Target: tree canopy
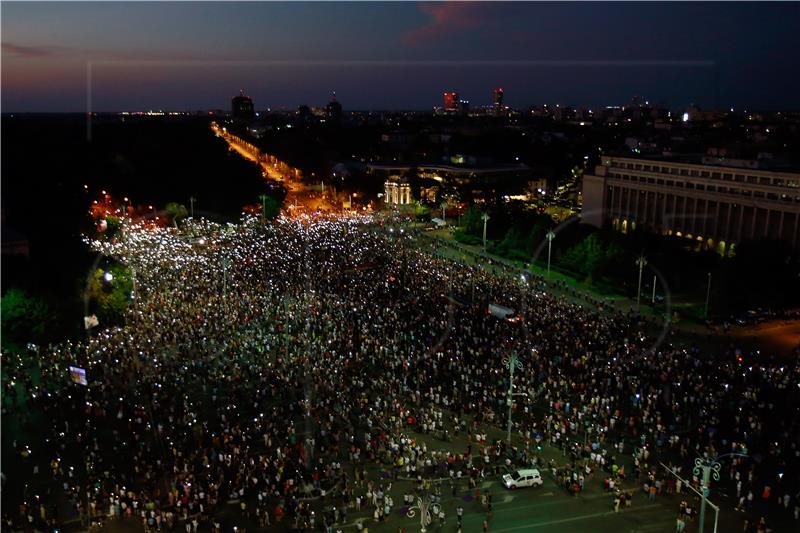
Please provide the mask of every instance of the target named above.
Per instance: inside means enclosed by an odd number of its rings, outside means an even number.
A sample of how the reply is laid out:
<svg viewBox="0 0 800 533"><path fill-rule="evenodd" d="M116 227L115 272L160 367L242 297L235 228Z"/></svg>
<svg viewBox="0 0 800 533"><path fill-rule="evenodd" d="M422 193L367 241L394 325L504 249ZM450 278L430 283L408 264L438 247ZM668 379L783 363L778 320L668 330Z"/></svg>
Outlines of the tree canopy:
<svg viewBox="0 0 800 533"><path fill-rule="evenodd" d="M1 322L2 336L3 340L19 343L38 342L45 336L49 317L49 308L45 301L38 297L32 296L17 288L11 288L2 297L0 306L2 314Z"/></svg>

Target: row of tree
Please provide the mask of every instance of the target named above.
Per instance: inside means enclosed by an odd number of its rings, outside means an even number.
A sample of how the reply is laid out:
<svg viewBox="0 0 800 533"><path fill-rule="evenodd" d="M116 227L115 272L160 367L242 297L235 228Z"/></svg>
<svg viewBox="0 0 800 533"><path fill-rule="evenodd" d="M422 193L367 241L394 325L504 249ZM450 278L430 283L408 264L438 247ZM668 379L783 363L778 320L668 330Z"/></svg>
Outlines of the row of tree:
<svg viewBox="0 0 800 533"><path fill-rule="evenodd" d="M551 263L553 268L604 289L615 287L617 291L634 297L638 286L638 267L635 260L641 255L647 256L647 265L644 271L644 287L652 287L652 278L656 275L659 294L669 291L688 300L703 301L710 272L714 280L711 297L718 314L736 313L757 307L777 309L796 306L800 300L800 263L797 255L786 242L764 240L739 243L735 257L724 258L711 251L698 251L694 243L675 237L660 236L637 231L624 234L607 228L599 229L581 223L577 217L557 225L549 215L512 206L487 210L487 251L510 259L545 264L548 256L547 232L554 230ZM464 243L477 244L482 243L484 210L471 206L466 210L456 237Z"/></svg>

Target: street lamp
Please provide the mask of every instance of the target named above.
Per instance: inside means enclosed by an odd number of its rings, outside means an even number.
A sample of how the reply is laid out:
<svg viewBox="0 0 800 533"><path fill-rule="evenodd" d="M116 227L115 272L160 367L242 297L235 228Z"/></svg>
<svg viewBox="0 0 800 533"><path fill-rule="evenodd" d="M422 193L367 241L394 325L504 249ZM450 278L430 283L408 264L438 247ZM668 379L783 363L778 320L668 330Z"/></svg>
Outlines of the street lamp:
<svg viewBox="0 0 800 533"><path fill-rule="evenodd" d="M446 208L448 204L446 200L442 201L440 206L442 210L442 219L445 225L446 225Z"/></svg>
<svg viewBox="0 0 800 533"><path fill-rule="evenodd" d="M746 457L746 454L732 453L717 456L709 456L695 459L695 465L693 469L693 473L696 477L702 472L702 481L701 490L702 494L699 521L699 533L703 533L704 529L705 515L705 509L709 492L709 484L712 474L715 481L720 481L720 475L721 465L718 460L727 456L737 456ZM719 512L719 508L715 506L716 514L715 519L714 532L716 533Z"/></svg>
<svg viewBox="0 0 800 533"><path fill-rule="evenodd" d="M486 252L487 230L487 223L490 218L490 217L487 212L482 215L483 225L483 250L485 254Z"/></svg>
<svg viewBox="0 0 800 533"><path fill-rule="evenodd" d="M708 272L707 283L707 291L705 303L704 314L704 316L707 320L708 316L709 304L710 296L711 282L712 276L711 272Z"/></svg>
<svg viewBox="0 0 800 533"><path fill-rule="evenodd" d="M267 218L266 209L266 203L268 196L269 195L263 194L259 196L262 201L262 213L265 220Z"/></svg>
<svg viewBox="0 0 800 533"><path fill-rule="evenodd" d="M640 255L636 262L639 267L638 287L637 294L637 308L639 307L640 303L641 286L642 282L642 276L643 268L647 265L647 261L643 255Z"/></svg>
<svg viewBox="0 0 800 533"><path fill-rule="evenodd" d="M192 196L191 196L189 200L190 200L190 214L191 218L194 218L193 207L193 205L196 199Z"/></svg>
<svg viewBox="0 0 800 533"><path fill-rule="evenodd" d="M420 519L421 533L426 533L426 527L432 523L431 511L435 514L439 514L439 505L433 502L430 494L425 493L417 498L417 503L409 507L407 514L408 518L413 518L419 510Z"/></svg>
<svg viewBox="0 0 800 533"><path fill-rule="evenodd" d="M655 305L656 287L657 281L657 277L658 276L654 275L653 280L652 294L651 303L653 305Z"/></svg>
<svg viewBox="0 0 800 533"><path fill-rule="evenodd" d="M555 237L555 233L551 230L546 234L546 238L548 242L548 254L547 269L547 273L548 279L550 275L551 253L552 242Z"/></svg>
<svg viewBox="0 0 800 533"><path fill-rule="evenodd" d="M503 358L503 363L509 370L509 386L507 396L508 413L507 424L507 441L510 445L511 441L512 420L513 400L514 393L513 390L514 386L513 382L514 372L516 368L522 370L523 366L516 351L512 351L510 355ZM519 395L524 395L524 393L519 393Z"/></svg>

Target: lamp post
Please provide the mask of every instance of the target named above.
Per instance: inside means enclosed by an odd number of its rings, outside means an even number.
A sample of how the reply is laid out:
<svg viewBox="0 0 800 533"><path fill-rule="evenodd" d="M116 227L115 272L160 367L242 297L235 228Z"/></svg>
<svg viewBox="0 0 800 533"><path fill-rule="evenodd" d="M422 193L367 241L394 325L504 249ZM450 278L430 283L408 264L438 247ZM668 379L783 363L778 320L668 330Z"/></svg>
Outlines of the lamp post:
<svg viewBox="0 0 800 533"><path fill-rule="evenodd" d="M486 253L487 231L487 223L490 218L491 217L487 214L489 213L484 213L481 218L482 218L483 222L483 249L484 253Z"/></svg>
<svg viewBox="0 0 800 533"><path fill-rule="evenodd" d="M440 206L442 210L442 219L445 225L446 225L446 208L448 204L446 200L445 200L441 202Z"/></svg>
<svg viewBox="0 0 800 533"><path fill-rule="evenodd" d="M514 386L513 382L514 372L516 368L522 370L523 366L516 351L512 351L510 355L503 358L503 363L509 370L509 386L507 396L508 413L507 424L507 443L511 443L512 420L513 400L514 393L513 390ZM525 393L519 393L522 395Z"/></svg>
<svg viewBox="0 0 800 533"><path fill-rule="evenodd" d="M636 265L638 265L639 269L638 285L637 294L637 309L640 305L640 301L642 278L643 268L647 265L647 261L643 255L640 255L636 261Z"/></svg>
<svg viewBox="0 0 800 533"><path fill-rule="evenodd" d="M662 462L658 463L668 472L678 479L682 481L685 487L694 492L701 498L701 506L705 506L707 499L704 492L697 491L691 484L690 481L683 478L676 472ZM717 533L717 529L719 513L719 507L708 500L708 505L715 510L715 514L714 533ZM703 531L704 521L704 514L703 514L699 524L700 531ZM700 461L700 458L695 460Z"/></svg>
<svg viewBox="0 0 800 533"><path fill-rule="evenodd" d="M546 234L546 238L548 242L548 252L547 271L547 275L549 279L550 274L551 256L551 252L552 242L555 237L555 233L551 230Z"/></svg>
<svg viewBox="0 0 800 533"><path fill-rule="evenodd" d="M711 477L716 481L720 481L720 474L721 466L719 459L728 456L737 456L746 457L746 454L732 453L716 456L699 457L695 459L693 474L697 477L702 471L702 479L701 490L702 494L699 518L699 533L703 533L704 529L705 515L705 509L709 492L709 485ZM716 533L718 520L719 508L714 506L716 513L714 531ZM712 506L711 502L707 502Z"/></svg>
<svg viewBox="0 0 800 533"><path fill-rule="evenodd" d="M707 290L704 311L704 316L707 320L708 315L710 296L711 284L712 276L711 272L708 272L707 281Z"/></svg>
<svg viewBox="0 0 800 533"><path fill-rule="evenodd" d="M431 511L435 515L439 513L439 505L433 501L429 493L425 492L417 498L417 503L409 507L406 515L410 518L414 518L419 511L420 519L421 533L426 533L427 526L431 524L432 520Z"/></svg>
<svg viewBox="0 0 800 533"><path fill-rule="evenodd" d="M265 219L267 218L266 211L266 202L268 195L264 194L260 195L260 197L262 203L262 215Z"/></svg>
<svg viewBox="0 0 800 533"><path fill-rule="evenodd" d="M195 199L192 195L189 200L190 200L190 214L191 218L195 218L194 217L193 207Z"/></svg>
<svg viewBox="0 0 800 533"><path fill-rule="evenodd" d="M658 276L654 275L653 280L653 287L651 300L651 304L654 305L655 304L656 286L657 281L657 277Z"/></svg>

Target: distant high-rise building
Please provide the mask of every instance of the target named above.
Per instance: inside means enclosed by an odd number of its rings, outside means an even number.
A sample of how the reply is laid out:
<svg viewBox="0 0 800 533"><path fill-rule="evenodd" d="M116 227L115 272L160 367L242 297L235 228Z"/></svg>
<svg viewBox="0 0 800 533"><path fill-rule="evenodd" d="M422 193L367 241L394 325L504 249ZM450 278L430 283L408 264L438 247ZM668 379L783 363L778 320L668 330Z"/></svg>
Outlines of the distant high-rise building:
<svg viewBox="0 0 800 533"><path fill-rule="evenodd" d="M504 93L502 88L496 88L493 92L493 104L494 112L498 115L502 113L503 109L503 99Z"/></svg>
<svg viewBox="0 0 800 533"><path fill-rule="evenodd" d="M444 111L457 111L459 106L459 96L457 92L444 92Z"/></svg>
<svg viewBox="0 0 800 533"><path fill-rule="evenodd" d="M342 115L342 108L341 104L337 101L335 90L332 94L332 97L326 108L327 114L329 119L336 121L340 119Z"/></svg>
<svg viewBox="0 0 800 533"><path fill-rule="evenodd" d="M231 114L233 119L237 121L249 121L255 118L254 106L251 98L245 95L244 90L241 90L239 95L234 97L232 100L232 105Z"/></svg>

